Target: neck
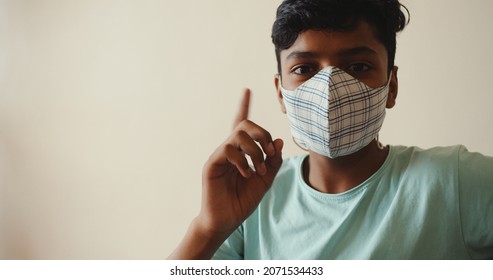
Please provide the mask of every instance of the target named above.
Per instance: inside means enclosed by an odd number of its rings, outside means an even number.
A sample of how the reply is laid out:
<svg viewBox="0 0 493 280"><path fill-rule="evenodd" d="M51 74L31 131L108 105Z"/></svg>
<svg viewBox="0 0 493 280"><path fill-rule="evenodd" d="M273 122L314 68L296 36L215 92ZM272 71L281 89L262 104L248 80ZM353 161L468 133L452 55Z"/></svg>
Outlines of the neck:
<svg viewBox="0 0 493 280"><path fill-rule="evenodd" d="M378 141L374 140L368 146L353 154L333 159L318 154L311 151L308 158L303 164L303 173L305 181L313 188L321 192L335 194L345 192L357 186L363 182L376 172L383 164L388 154L388 147L381 147Z"/></svg>

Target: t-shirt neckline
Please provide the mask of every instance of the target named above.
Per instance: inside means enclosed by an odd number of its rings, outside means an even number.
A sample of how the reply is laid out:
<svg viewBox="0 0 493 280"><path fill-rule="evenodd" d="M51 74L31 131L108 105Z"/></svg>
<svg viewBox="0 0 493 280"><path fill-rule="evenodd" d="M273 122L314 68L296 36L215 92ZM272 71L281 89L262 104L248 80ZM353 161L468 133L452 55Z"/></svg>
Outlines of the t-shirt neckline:
<svg viewBox="0 0 493 280"><path fill-rule="evenodd" d="M303 178L303 164L304 160L308 157L308 154L298 157L298 161L296 165L296 179L301 187L303 192L306 192L315 197L319 199L326 200L330 200L343 201L348 200L352 198L368 188L368 187L372 185L371 182L378 180L385 171L390 163L394 157L395 150L392 146L388 145L389 149L389 152L384 162L380 168L368 178L364 181L358 185L349 190L342 193L334 194L324 193L317 190L308 185Z"/></svg>

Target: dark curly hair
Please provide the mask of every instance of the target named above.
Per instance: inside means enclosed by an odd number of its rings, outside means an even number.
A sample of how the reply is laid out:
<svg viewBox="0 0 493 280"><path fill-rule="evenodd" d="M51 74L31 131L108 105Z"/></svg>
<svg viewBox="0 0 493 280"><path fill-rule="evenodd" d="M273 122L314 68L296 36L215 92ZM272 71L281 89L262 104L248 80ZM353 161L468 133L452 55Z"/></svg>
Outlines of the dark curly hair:
<svg viewBox="0 0 493 280"><path fill-rule="evenodd" d="M376 38L385 46L388 54L388 71L390 72L394 64L396 48L396 33L402 31L409 21L409 12L405 6L400 4L398 0L284 0L277 10L276 20L273 25L271 38L274 44L279 75L281 73L280 60L280 52L291 47L296 40L299 34L309 29L316 30L345 31L349 31L356 27L362 20L368 23L374 29Z"/></svg>

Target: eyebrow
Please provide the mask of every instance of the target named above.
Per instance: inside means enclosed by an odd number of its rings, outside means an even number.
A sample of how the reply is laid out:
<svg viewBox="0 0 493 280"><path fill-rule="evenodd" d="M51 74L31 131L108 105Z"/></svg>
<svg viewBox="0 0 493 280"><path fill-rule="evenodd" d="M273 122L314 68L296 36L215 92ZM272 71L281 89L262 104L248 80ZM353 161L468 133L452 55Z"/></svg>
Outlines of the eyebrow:
<svg viewBox="0 0 493 280"><path fill-rule="evenodd" d="M288 60L296 58L313 58L318 57L321 55L318 53L314 52L296 51L292 51L286 58L286 60Z"/></svg>
<svg viewBox="0 0 493 280"><path fill-rule="evenodd" d="M341 56L345 56L362 55L360 54L366 55L370 55L374 56L378 55L376 51L370 48L365 46L360 46L362 47L358 47L346 49L339 51L337 54Z"/></svg>
<svg viewBox="0 0 493 280"><path fill-rule="evenodd" d="M357 47L345 49L342 50L337 52L336 55L339 56L345 57L357 55L365 55L378 56L377 52L370 48L365 46L360 46L362 47ZM298 58L315 58L320 57L320 54L316 52L302 51L293 51L286 57L286 61L287 60Z"/></svg>

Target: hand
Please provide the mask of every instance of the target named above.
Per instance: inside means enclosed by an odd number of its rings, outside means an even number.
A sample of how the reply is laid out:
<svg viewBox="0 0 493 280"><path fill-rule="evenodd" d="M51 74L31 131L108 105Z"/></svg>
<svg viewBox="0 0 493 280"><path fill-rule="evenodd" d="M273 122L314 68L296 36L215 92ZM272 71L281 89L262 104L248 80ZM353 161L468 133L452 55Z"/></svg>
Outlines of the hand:
<svg viewBox="0 0 493 280"><path fill-rule="evenodd" d="M250 90L246 89L237 115L234 122L232 135L210 156L203 169L203 184L202 207L199 215L195 221L199 224L203 234L227 237L255 210L264 195L270 187L282 163L282 151L283 143L281 139L272 140L270 133L256 124L248 120L248 115L250 100ZM247 156L251 158L255 170L248 165Z"/></svg>
<svg viewBox="0 0 493 280"><path fill-rule="evenodd" d="M202 206L200 213L191 224L185 236L176 249L170 254L169 259L210 259L224 241L256 208L264 195L270 187L282 163L282 157L281 153L283 142L279 139L273 141L269 133L263 128L248 120L248 115L250 100L250 91L246 89L239 110L234 122L233 134L210 156L203 169L203 183ZM248 165L247 156L251 158L255 171Z"/></svg>

